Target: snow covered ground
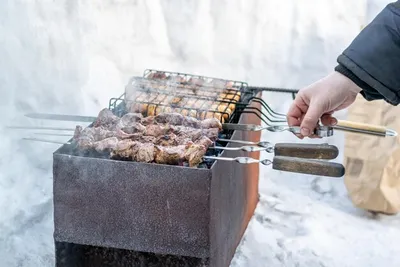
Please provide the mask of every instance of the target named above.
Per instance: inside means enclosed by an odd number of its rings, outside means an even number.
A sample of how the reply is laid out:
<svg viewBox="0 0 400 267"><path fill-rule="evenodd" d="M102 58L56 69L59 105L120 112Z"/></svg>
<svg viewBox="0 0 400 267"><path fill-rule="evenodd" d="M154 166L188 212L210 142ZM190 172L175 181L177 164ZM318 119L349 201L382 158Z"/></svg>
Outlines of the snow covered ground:
<svg viewBox="0 0 400 267"><path fill-rule="evenodd" d="M336 58L358 32L389 1L347 0L311 0L263 1L259 0L201 1L122 0L84 1L74 0L42 1L2 0L0 6L0 125L18 124L55 125L55 123L32 121L22 116L31 111L94 115L108 103L108 98L120 95L130 76L141 75L144 68L152 68L186 72L243 80L255 85L300 88L327 74L335 65ZM331 179L277 172L263 166L260 184L261 202L232 263L235 267L290 266L309 267L318 266L339 267L350 266L400 266L400 246L395 246L400 237L400 221L398 216L373 218L352 206L346 194L342 179ZM19 139L32 134L7 130L0 127L0 267L53 266L52 181L52 152L58 147L50 144L30 143ZM277 110L285 112L290 102L288 95L269 94L264 96L268 101L275 100ZM274 141L299 141L289 134L276 135L265 133L264 138ZM343 148L343 136L338 134L326 141ZM69 122L57 126L73 126Z"/></svg>

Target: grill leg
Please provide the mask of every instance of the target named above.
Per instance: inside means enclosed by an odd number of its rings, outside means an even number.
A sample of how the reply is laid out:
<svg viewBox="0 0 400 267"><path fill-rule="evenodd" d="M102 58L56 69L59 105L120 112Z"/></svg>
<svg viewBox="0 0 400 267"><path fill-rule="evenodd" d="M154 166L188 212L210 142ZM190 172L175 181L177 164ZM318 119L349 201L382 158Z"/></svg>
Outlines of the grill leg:
<svg viewBox="0 0 400 267"><path fill-rule="evenodd" d="M79 247L79 245L76 245L71 243L59 242L55 242L55 251L56 263L56 267L83 267L83 255L82 251Z"/></svg>
<svg viewBox="0 0 400 267"><path fill-rule="evenodd" d="M111 248L106 248L68 243L60 242L55 242L56 254L56 267L209 267L209 259L205 259L168 255L162 255L151 253L146 253L119 249Z"/></svg>

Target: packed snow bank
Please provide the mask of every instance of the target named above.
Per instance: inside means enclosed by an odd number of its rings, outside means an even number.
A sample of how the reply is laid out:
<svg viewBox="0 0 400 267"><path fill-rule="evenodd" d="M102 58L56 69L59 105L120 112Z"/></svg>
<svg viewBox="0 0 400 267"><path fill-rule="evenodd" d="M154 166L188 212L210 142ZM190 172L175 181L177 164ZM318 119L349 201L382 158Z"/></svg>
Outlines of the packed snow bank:
<svg viewBox="0 0 400 267"><path fill-rule="evenodd" d="M301 88L328 73L334 67L336 58L366 22L388 1L370 2L366 0L350 1L341 0L243 1L238 0L226 1L143 1L75 1L71 0L47 2L13 0L0 2L0 74L1 124L40 124L64 126L75 126L71 123L42 122L27 120L22 114L34 111L94 115L108 103L108 98L120 95L130 76L141 75L145 68L172 70L243 80L255 85ZM353 208L348 200L341 180L330 180L276 172L264 167L262 173L260 191L262 196L260 205L234 260L232 266L398 266L396 242L400 237L396 217L372 220ZM30 135L25 132L0 129L1 138L0 177L0 266L53 266L52 181L51 175L52 153L58 146L20 141L21 137ZM276 108L284 113L290 102L289 96L266 93L265 99L278 101ZM296 141L291 135L279 135L280 141ZM342 145L343 137L339 135L329 141ZM265 138L277 137L266 134Z"/></svg>

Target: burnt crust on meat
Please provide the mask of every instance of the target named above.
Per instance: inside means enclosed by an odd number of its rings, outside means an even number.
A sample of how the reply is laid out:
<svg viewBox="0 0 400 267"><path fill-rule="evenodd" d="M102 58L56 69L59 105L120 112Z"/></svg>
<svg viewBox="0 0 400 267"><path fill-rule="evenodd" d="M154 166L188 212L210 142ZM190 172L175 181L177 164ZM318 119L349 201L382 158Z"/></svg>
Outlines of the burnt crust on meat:
<svg viewBox="0 0 400 267"><path fill-rule="evenodd" d="M217 119L207 119L200 121L191 117L184 116L178 113L163 113L156 116L144 117L138 113L128 113L120 118L116 116L108 109L103 109L94 123L92 127L88 127L84 129L80 126L76 126L73 138L78 149L87 150L94 150L101 153L109 153L109 157L113 159L130 160L140 162L165 164L174 165L182 165L185 161L190 167L194 167L200 164L207 150L214 142L217 138L222 127L220 123Z"/></svg>
<svg viewBox="0 0 400 267"><path fill-rule="evenodd" d="M154 161L155 157L154 144L150 143L136 143L137 147L138 146L136 155L135 155L133 159L139 162L144 162L149 163Z"/></svg>

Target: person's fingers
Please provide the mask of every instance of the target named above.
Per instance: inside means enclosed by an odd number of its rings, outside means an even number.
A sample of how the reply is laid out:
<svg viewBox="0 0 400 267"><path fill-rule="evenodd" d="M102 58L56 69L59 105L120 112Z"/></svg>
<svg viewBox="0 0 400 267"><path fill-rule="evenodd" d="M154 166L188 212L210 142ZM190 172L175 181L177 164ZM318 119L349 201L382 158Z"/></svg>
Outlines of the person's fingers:
<svg viewBox="0 0 400 267"><path fill-rule="evenodd" d="M337 124L337 119L335 118L330 114L324 114L321 118L321 123L325 126L333 126Z"/></svg>
<svg viewBox="0 0 400 267"><path fill-rule="evenodd" d="M320 139L323 138L315 134L311 134L313 135L308 136L308 138L314 139L318 139L316 138Z"/></svg>
<svg viewBox="0 0 400 267"><path fill-rule="evenodd" d="M304 137L300 134L293 134L300 139L304 139Z"/></svg>
<svg viewBox="0 0 400 267"><path fill-rule="evenodd" d="M302 118L303 112L299 106L298 106L296 101L294 101L291 106L287 114L287 121L289 126L299 126L301 122L300 120L301 116Z"/></svg>
<svg viewBox="0 0 400 267"><path fill-rule="evenodd" d="M317 125L319 121L319 120L324 113L324 109L322 105L321 105L317 102L312 102L309 107L302 121L300 126L301 128L301 134L304 136L310 136Z"/></svg>

